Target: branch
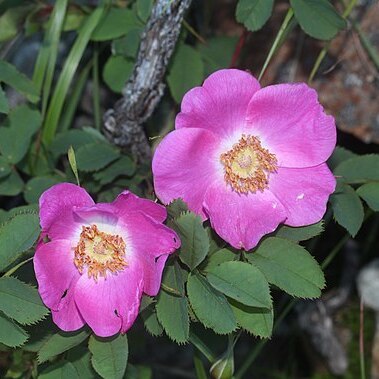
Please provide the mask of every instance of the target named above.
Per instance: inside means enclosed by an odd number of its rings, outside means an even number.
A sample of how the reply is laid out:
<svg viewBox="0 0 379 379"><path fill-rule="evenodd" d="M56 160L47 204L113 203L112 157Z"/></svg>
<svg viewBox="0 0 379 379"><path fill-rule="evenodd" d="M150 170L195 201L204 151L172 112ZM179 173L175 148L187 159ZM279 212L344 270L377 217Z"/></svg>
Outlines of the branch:
<svg viewBox="0 0 379 379"><path fill-rule="evenodd" d="M192 0L156 0L153 7L150 17L141 37L140 45L135 65L131 76L122 91L123 97L117 101L113 109L109 109L104 116L104 133L110 142L130 152L140 161L151 160L151 152L149 144L143 129L142 124L150 117L161 98L165 89L164 78L165 73L179 35L184 14L190 5Z"/></svg>

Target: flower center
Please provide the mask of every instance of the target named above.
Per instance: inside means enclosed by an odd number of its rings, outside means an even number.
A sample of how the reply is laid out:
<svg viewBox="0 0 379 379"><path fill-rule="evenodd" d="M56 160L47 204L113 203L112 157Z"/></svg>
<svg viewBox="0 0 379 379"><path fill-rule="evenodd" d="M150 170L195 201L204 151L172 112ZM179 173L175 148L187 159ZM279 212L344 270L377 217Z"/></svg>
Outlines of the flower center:
<svg viewBox="0 0 379 379"><path fill-rule="evenodd" d="M220 159L224 167L224 180L236 191L240 193L246 193L250 192L254 193L258 190L262 192L268 187L268 177L269 173L275 172L277 168L277 159L275 155L271 153L266 149L262 147L258 137L243 134L238 143L234 144L231 150L221 154Z"/></svg>
<svg viewBox="0 0 379 379"><path fill-rule="evenodd" d="M82 274L85 267L88 267L88 277L92 277L96 280L99 275L105 278L107 270L113 273L115 272L122 271L127 264L124 258L126 245L122 237L106 233L99 231L97 225L93 225L89 226L82 226L82 230L79 241L74 250L74 263L80 273Z"/></svg>

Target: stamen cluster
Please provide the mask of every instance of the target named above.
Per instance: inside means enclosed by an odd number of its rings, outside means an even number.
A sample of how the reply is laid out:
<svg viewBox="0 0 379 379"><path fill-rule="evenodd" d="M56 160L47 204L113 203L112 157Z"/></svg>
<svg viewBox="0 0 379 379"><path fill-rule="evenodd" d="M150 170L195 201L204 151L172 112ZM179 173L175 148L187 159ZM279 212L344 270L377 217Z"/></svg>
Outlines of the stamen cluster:
<svg viewBox="0 0 379 379"><path fill-rule="evenodd" d="M255 136L243 134L238 143L234 144L231 150L221 154L220 159L224 166L224 178L227 184L231 184L232 189L239 193L246 193L250 192L254 193L258 190L262 192L268 187L268 174L276 171L277 167L277 159L275 155L269 152L269 150L262 147L259 138Z"/></svg>
<svg viewBox="0 0 379 379"><path fill-rule="evenodd" d="M82 231L80 235L80 239L74 251L75 255L74 259L74 263L80 273L82 274L86 266L87 268L88 277L93 277L96 281L99 275L105 278L107 270L113 273L120 271L122 271L127 264L124 258L125 254L126 245L122 237L118 235L113 235L99 231L97 225L93 225L89 226L82 226Z"/></svg>

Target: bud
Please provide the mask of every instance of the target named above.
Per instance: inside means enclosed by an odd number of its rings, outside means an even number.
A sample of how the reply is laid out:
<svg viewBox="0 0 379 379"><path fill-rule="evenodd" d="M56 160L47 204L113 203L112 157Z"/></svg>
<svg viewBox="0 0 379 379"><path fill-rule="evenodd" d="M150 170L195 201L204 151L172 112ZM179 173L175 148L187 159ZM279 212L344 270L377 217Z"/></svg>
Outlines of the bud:
<svg viewBox="0 0 379 379"><path fill-rule="evenodd" d="M234 358L233 349L227 349L225 353L211 366L210 370L210 374L213 379L231 379L234 373Z"/></svg>

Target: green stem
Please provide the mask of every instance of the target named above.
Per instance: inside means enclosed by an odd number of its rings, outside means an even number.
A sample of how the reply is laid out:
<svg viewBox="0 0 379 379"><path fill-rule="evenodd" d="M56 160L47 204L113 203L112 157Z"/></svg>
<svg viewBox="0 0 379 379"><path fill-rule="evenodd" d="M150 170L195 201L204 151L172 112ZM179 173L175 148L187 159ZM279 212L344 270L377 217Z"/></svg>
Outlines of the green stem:
<svg viewBox="0 0 379 379"><path fill-rule="evenodd" d="M329 48L331 42L329 41L320 52L315 62L308 79L308 84L311 84L322 62L326 55ZM346 8L342 15L342 16L345 20L350 14L357 2L357 0L351 0L349 4Z"/></svg>
<svg viewBox="0 0 379 379"><path fill-rule="evenodd" d="M195 369L197 379L207 379L207 375L202 361L199 355L199 354L198 350L195 349L193 356L193 358Z"/></svg>
<svg viewBox="0 0 379 379"><path fill-rule="evenodd" d="M212 351L209 348L197 335L192 332L190 332L189 340L191 344L195 346L199 352L201 352L209 362L213 363L214 362L216 358Z"/></svg>
<svg viewBox="0 0 379 379"><path fill-rule="evenodd" d="M15 272L21 267L25 264L32 260L34 258L32 257L29 258L21 262L15 266L13 267L4 274L3 277L8 277L12 275Z"/></svg>
<svg viewBox="0 0 379 379"><path fill-rule="evenodd" d="M259 75L258 80L260 81L266 70L273 56L276 52L281 43L284 39L284 37L289 29L290 23L293 17L293 12L292 8L289 8L282 24L277 35L276 36L272 46L266 59Z"/></svg>

